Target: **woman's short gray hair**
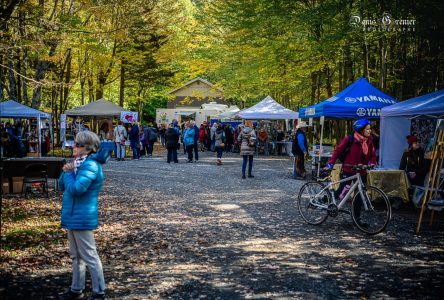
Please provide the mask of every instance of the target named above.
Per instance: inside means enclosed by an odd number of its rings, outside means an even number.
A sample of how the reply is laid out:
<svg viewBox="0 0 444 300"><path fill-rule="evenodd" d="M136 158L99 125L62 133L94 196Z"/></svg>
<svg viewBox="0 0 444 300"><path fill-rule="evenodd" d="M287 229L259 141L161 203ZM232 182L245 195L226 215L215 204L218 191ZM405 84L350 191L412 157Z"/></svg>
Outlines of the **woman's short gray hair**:
<svg viewBox="0 0 444 300"><path fill-rule="evenodd" d="M93 132L89 131L82 131L77 134L75 139L78 144L84 145L86 151L89 152L93 152L93 153L97 152L100 146L100 140L98 136Z"/></svg>

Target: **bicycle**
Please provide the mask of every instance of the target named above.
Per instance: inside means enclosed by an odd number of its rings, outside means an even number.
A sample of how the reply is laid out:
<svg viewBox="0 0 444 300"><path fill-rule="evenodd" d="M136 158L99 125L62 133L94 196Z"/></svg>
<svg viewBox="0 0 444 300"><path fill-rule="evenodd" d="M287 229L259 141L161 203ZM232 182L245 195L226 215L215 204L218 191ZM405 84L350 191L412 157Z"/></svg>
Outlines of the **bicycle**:
<svg viewBox="0 0 444 300"><path fill-rule="evenodd" d="M305 222L314 225L319 225L326 221L328 217L337 217L340 211L351 214L354 223L358 229L367 234L373 235L382 232L387 226L391 218L391 206L388 197L383 191L376 187L363 184L359 171L372 169L374 166L360 165L355 166L351 166L357 173L350 177L334 182L330 182L326 185L322 182L331 180L331 175L322 180L305 183L301 188L298 195L298 206L299 212ZM355 181L347 192L338 204L334 194L334 185L344 182L352 182ZM351 204L351 212L342 209L350 198L353 198Z"/></svg>

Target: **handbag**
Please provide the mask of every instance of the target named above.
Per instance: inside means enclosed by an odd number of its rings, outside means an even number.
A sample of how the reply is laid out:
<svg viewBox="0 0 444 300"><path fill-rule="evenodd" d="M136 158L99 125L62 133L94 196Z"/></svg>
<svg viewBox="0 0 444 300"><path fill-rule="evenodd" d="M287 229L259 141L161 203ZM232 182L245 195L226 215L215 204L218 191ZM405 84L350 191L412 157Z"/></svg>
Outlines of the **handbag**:
<svg viewBox="0 0 444 300"><path fill-rule="evenodd" d="M224 143L220 143L219 146L220 147L224 147L226 145Z"/></svg>

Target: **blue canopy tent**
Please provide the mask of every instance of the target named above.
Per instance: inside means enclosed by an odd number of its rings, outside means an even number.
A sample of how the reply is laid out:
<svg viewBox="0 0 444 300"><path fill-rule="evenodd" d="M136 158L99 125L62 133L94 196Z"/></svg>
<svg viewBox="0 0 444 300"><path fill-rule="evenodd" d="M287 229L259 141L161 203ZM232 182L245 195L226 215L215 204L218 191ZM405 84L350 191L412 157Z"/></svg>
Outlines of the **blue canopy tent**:
<svg viewBox="0 0 444 300"><path fill-rule="evenodd" d="M312 106L304 107L299 110L299 118L318 118L322 116L330 118L350 118L354 119L361 118L379 118L382 108L399 102L396 99L384 93L376 88L363 77L332 97L322 102Z"/></svg>
<svg viewBox="0 0 444 300"><path fill-rule="evenodd" d="M382 108L399 102L398 100L384 93L376 88L363 77L362 77L352 84L332 97L322 102L312 106L304 107L299 110L299 118L321 118L321 136L320 147L322 147L323 134L324 128L324 118L351 119L367 118L371 119L380 117L381 111ZM321 156L321 150L319 153L319 161ZM318 176L319 174L319 165L318 167Z"/></svg>
<svg viewBox="0 0 444 300"><path fill-rule="evenodd" d="M51 114L43 112L38 110L21 104L13 100L8 100L0 103L0 118L36 118L37 120L38 139L39 149L39 157L41 154L41 136L40 138L41 132L41 119L49 119L51 140L52 140L52 125Z"/></svg>
<svg viewBox="0 0 444 300"><path fill-rule="evenodd" d="M382 109L381 114L380 158L380 165L385 168L398 168L402 154L406 146L406 141L405 137L410 134L411 126L411 120L415 118L428 119L435 119L444 118L444 89L438 91L410 99Z"/></svg>

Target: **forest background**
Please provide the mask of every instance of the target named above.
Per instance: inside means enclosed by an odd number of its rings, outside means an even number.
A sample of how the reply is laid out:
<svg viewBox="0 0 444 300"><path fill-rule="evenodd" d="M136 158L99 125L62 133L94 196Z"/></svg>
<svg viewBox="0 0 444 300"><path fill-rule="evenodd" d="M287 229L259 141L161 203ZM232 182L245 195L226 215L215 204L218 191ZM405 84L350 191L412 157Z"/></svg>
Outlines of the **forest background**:
<svg viewBox="0 0 444 300"><path fill-rule="evenodd" d="M377 87L396 98L402 100L444 88L444 2L440 0L419 1L407 0L388 1L352 0L83 0L2 0L0 10L0 100L13 100L52 113L54 117L54 127L58 129L59 117L65 110L94 101L103 97L123 107L142 112L145 119L154 117L156 108L166 107L168 91L198 76L206 79L223 89L225 98L231 103L243 107L249 106L270 95L283 105L295 110L302 106L316 103L330 97L363 75Z"/></svg>

